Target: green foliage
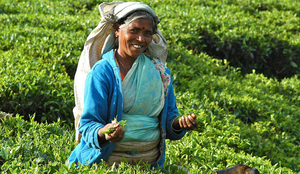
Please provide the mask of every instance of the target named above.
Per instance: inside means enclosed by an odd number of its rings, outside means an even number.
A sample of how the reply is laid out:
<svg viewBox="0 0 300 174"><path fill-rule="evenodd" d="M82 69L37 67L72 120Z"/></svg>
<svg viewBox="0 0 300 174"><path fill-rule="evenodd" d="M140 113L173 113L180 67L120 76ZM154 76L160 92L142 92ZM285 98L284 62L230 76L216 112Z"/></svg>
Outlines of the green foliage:
<svg viewBox="0 0 300 174"><path fill-rule="evenodd" d="M47 63L41 59L35 58L27 59L18 53L6 52L0 56L0 67L5 67L0 70L1 74L0 93L0 108L5 111L12 113L18 113L23 115L27 115L30 113L37 113L39 116L38 120L42 121L46 120L51 121L55 121L59 118L71 121L73 120L66 116L70 114L70 109L73 105L73 98L72 100L73 93L72 86L73 86L72 82L66 73L59 73L57 69L61 70L62 68L59 63Z"/></svg>
<svg viewBox="0 0 300 174"><path fill-rule="evenodd" d="M295 88L299 84L299 80L295 77L283 80L279 82L275 79L270 79L256 73L248 74L244 76L234 72L227 62L214 59L204 54L193 55L192 51L176 50L171 51L177 57L167 65L173 70L175 87L179 110L184 114L188 114L188 112L194 112L198 115L202 115L203 123L200 124L199 132L206 132L205 128L206 124L210 126L214 125L216 130L210 132L208 137L213 137L217 136L222 137L219 141L238 151L243 151L256 156L267 157L274 164L281 162L282 166L290 167L292 169L298 171L300 167L298 163L300 154L300 135L298 130L300 126L299 90ZM233 127L231 123L228 125L228 117L234 117L231 119L240 120L238 127ZM236 136L240 137L238 141L231 141L230 138ZM211 121L206 119L213 116ZM174 64L177 62L182 62L182 64Z"/></svg>
<svg viewBox="0 0 300 174"><path fill-rule="evenodd" d="M4 121L0 122L0 129L1 133L0 138L5 141L0 141L0 172L3 173L94 173L174 173L186 173L185 169L187 169L192 173L199 173L204 174L209 173L213 170L232 166L238 163L242 163L251 166L256 166L261 173L293 173L292 170L281 166L280 162L274 165L265 157L260 158L242 151L236 151L223 141L225 139L229 142L238 142L243 140L239 135L237 130L239 130L241 122L237 120L232 116L225 119L226 123L222 124L227 127L231 127L232 130L222 131L222 137L212 133L221 131L217 128L221 121L205 124L205 131L188 133L184 138L178 141L167 141L166 164L165 168L168 172L162 169L151 169L139 166L132 166L122 162L118 168L113 166L109 167L103 163L89 167L80 165L77 169L75 166L68 167L68 159L69 155L76 145L74 137L74 130L63 122L59 120L57 122L49 124L41 124L34 121L34 116L30 116L30 121L26 121L18 115L14 117L7 117ZM201 115L198 119L201 123L210 120L214 120L214 116ZM244 142L240 144L246 144L250 142ZM182 169L177 166L186 168Z"/></svg>
<svg viewBox="0 0 300 174"><path fill-rule="evenodd" d="M8 117L3 121L2 121L0 126L1 136L1 148L0 155L2 160L1 171L5 173L23 173L22 170L26 173L31 173L28 171L43 171L43 165L48 165L47 170L51 173L61 167L67 161L68 155L75 146L74 139L74 133L69 131L65 124L58 120L57 122L50 124L40 124L34 121L34 116L30 117L30 121L24 121L24 119L18 115L14 117ZM58 161L63 163L61 165Z"/></svg>
<svg viewBox="0 0 300 174"><path fill-rule="evenodd" d="M217 129L210 126L206 128L209 129L202 133L193 132L186 135L183 139L178 142L174 142L170 141L168 143L167 163L175 164L176 165L180 165L189 169L191 173L198 173L205 174L209 173L213 170L216 170L226 168L233 166L237 164L245 164L251 166L261 166L257 169L262 173L294 173L288 168L278 166L281 164L272 165L270 161L264 157L260 158L242 151L236 151L223 142L224 137L220 136L211 136L210 134ZM238 141L242 140L238 137L238 133L231 133L231 136L227 139L230 141ZM230 118L228 120L236 121L234 119ZM223 135L227 134L224 131Z"/></svg>
<svg viewBox="0 0 300 174"><path fill-rule="evenodd" d="M181 44L195 53L205 52L213 57L221 59L227 59L233 67L241 67L241 73L251 73L254 68L256 72L263 73L268 77L275 77L279 79L296 75L300 76L300 60L298 56L300 52L299 31L299 25L300 20L299 15L300 11L297 7L300 5L298 1L291 0L279 1L270 0L266 1L259 0L243 1L236 0L220 1L204 0L202 1L189 1L185 2L181 1L170 1L170 5L166 5L165 8L158 8L158 11L162 13L160 16L163 24L162 29L167 33L167 38L172 46L177 46L177 44Z"/></svg>
<svg viewBox="0 0 300 174"><path fill-rule="evenodd" d="M86 38L101 19L97 7L102 1L95 0L63 1L5 1L0 1L0 110L9 113L14 113L14 117L8 117L0 122L1 139L0 150L0 173L186 173L179 166L186 168L192 173L209 173L213 170L225 168L241 163L257 168L262 173L299 173L300 149L300 116L299 43L299 2L292 0L253 0L249 1L237 0L194 0L190 1L176 0L166 0L163 4L157 0L143 0L157 12L161 22L159 26L169 45L167 65L172 71L176 96L181 114L196 113L199 126L197 130L189 133L180 141L167 141L166 168L169 172L162 169L153 170L123 163L117 168L102 164L90 166L68 167L68 157L75 146L72 110L74 106L73 87L73 80L78 61Z"/></svg>

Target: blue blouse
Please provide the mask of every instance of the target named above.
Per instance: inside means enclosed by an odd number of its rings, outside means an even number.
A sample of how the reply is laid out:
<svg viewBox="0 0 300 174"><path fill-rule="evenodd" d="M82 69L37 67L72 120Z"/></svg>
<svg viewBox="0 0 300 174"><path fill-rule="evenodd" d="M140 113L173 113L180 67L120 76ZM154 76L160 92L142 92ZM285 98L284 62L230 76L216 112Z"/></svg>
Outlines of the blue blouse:
<svg viewBox="0 0 300 174"><path fill-rule="evenodd" d="M102 56L102 59L97 62L88 74L85 82L84 97L84 106L82 115L80 119L80 123L79 132L82 136L80 142L72 152L69 158L69 166L73 163L79 164L79 162L84 165L91 165L95 163L100 163L108 158L112 152L116 144L108 142L100 145L98 139L98 130L103 127L114 119L117 114L118 121L122 119L123 107L123 99L122 92L121 77L118 66L116 64L113 52L113 49ZM168 91L168 93L165 99L165 103L160 118L160 128L161 140L159 149L161 153L157 163L152 164L151 167L162 167L165 160L165 139L176 140L180 139L185 135L186 131L183 131L177 134L171 127L173 120L179 115L172 84L171 82ZM169 69L166 70L170 73Z"/></svg>

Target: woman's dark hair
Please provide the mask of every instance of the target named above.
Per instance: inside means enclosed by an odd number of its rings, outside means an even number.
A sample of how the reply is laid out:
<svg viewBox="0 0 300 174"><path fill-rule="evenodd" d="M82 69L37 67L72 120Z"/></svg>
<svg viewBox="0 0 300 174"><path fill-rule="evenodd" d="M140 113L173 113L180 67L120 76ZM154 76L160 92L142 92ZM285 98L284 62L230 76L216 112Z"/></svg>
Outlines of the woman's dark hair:
<svg viewBox="0 0 300 174"><path fill-rule="evenodd" d="M157 25L158 23L156 22L151 14L145 11L141 11L141 10L139 11L135 11L131 13L125 17L122 18L118 21L116 22L119 24L119 28L123 28L121 27L124 26L136 20L136 19L143 18L150 18L150 19L152 22L153 30L153 34L157 33Z"/></svg>

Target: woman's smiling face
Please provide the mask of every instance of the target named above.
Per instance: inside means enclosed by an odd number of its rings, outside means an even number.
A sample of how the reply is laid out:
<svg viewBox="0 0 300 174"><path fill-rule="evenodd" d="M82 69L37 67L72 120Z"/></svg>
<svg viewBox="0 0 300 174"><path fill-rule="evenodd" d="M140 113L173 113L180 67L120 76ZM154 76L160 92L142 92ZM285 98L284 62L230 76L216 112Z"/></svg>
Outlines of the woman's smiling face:
<svg viewBox="0 0 300 174"><path fill-rule="evenodd" d="M138 18L138 19L119 29L115 32L117 37L119 38L119 46L118 51L119 55L123 57L124 58L128 58L135 59L145 51L152 40L153 30L152 22L150 18Z"/></svg>

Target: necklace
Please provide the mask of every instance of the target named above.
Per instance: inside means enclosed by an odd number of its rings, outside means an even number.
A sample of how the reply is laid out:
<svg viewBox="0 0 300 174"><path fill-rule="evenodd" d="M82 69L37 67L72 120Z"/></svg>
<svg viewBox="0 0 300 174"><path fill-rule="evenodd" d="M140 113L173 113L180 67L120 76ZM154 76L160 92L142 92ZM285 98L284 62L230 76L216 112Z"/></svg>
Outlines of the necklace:
<svg viewBox="0 0 300 174"><path fill-rule="evenodd" d="M118 65L121 64L124 69L127 75L128 70L127 72L127 70L122 62L120 62L116 56L116 49L114 52L115 59L117 60Z"/></svg>

